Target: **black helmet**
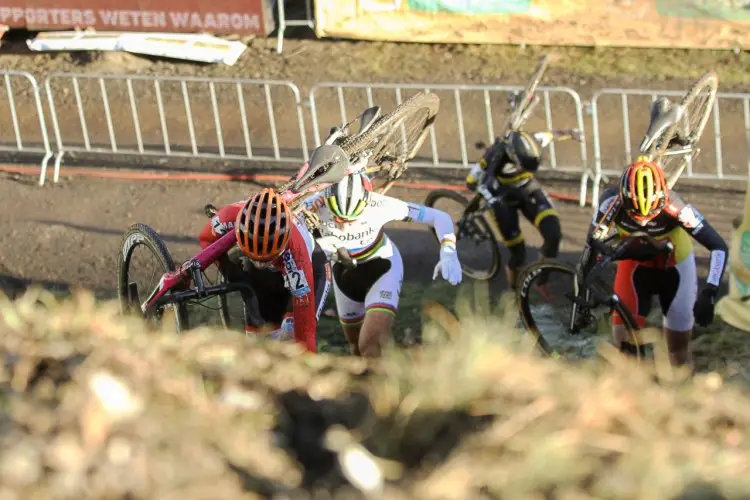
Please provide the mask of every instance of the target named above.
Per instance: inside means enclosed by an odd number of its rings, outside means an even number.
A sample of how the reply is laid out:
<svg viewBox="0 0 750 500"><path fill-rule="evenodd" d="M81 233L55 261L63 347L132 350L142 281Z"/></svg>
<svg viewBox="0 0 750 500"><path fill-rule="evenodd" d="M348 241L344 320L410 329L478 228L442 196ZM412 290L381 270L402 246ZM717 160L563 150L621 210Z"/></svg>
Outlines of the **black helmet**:
<svg viewBox="0 0 750 500"><path fill-rule="evenodd" d="M541 161L541 148L537 141L528 133L520 131L512 131L506 141L506 150L511 160L525 170L533 172L537 170Z"/></svg>

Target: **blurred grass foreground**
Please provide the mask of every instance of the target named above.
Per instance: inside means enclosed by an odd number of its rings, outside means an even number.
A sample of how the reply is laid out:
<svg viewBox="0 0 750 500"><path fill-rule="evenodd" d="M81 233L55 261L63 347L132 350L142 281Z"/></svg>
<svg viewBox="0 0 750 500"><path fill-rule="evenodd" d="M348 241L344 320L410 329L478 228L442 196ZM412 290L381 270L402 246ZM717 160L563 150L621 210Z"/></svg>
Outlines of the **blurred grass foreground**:
<svg viewBox="0 0 750 500"><path fill-rule="evenodd" d="M347 498L422 499L747 498L750 493L750 400L715 373L700 375L685 383L666 383L606 352L604 362L572 367L552 359L539 359L497 318L458 304L458 319L436 306L423 332L433 341L419 349L392 349L378 362L328 354L306 355L295 344L264 343L229 332L199 328L182 336L144 330L140 322L119 318L115 303L98 304L90 294L79 293L62 302L43 291L31 290L13 302L0 294L0 385L0 499L266 499Z"/></svg>

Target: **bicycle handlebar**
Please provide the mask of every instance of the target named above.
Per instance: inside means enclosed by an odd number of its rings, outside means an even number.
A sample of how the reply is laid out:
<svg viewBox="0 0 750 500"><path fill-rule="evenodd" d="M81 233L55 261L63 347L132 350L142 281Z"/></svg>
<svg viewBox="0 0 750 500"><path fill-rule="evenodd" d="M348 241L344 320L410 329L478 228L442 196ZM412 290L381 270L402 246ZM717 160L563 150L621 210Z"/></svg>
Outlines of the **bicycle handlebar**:
<svg viewBox="0 0 750 500"><path fill-rule="evenodd" d="M668 240L659 240L643 232L637 232L626 236L621 239L614 248L599 240L594 239L590 240L591 247L598 252L610 258L608 260L615 260L624 253L625 249L631 244L636 241L644 241L652 248L659 253L669 253L674 249L674 245Z"/></svg>

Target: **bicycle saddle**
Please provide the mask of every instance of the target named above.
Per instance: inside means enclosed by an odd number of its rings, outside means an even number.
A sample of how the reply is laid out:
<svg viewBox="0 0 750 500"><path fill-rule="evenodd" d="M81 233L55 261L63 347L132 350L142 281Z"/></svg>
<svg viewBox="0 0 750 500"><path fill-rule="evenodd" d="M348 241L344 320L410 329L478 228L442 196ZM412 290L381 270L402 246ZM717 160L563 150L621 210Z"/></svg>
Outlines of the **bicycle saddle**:
<svg viewBox="0 0 750 500"><path fill-rule="evenodd" d="M336 145L321 145L313 151L309 161L309 167L300 178L295 180L291 188L293 192L298 193L306 190L312 186L325 183L335 184L344 178L350 165L349 159L340 146Z"/></svg>
<svg viewBox="0 0 750 500"><path fill-rule="evenodd" d="M641 153L645 153L651 146L657 137L669 127L681 120L685 109L679 105L673 105L667 97L659 97L652 105L651 110L649 127L639 147Z"/></svg>

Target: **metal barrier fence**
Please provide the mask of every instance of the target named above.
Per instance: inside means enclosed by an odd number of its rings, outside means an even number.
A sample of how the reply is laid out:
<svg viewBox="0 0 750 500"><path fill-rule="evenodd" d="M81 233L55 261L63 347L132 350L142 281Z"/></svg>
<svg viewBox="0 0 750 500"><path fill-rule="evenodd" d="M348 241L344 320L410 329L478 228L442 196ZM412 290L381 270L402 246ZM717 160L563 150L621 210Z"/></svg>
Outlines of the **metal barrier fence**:
<svg viewBox="0 0 750 500"><path fill-rule="evenodd" d="M0 119L0 152L42 155L39 184L44 185L49 161L55 155L54 182L58 180L61 161L66 152L218 159L237 159L298 162L309 159L308 144L303 106L309 103L315 147L321 144L321 127L346 122L362 110L376 103L388 111L419 90L441 94L440 119L435 122L419 156L412 163L413 167L467 168L473 160L467 137L493 142L495 133L493 109L503 112L507 104L506 94L521 87L421 84L321 83L312 87L304 104L297 86L290 81L77 74L52 74L44 80L48 109L43 104L40 87L31 73L0 70L4 84L0 92L0 117L7 108L6 120ZM528 122L528 130L577 127L583 131L584 142L550 144L548 160L540 169L580 173L581 200L585 200L588 181L593 180L593 201L596 206L602 180L609 175L618 175L631 159L648 124L651 103L659 96L681 97L685 90L602 89L594 93L591 103L594 167L588 167L583 107L578 93L567 87L539 87L542 104ZM736 181L747 181L750 167L750 93L720 93L699 144L702 153L687 167L684 178ZM282 119L276 111L286 96ZM54 133L56 148L52 150L48 134Z"/></svg>
<svg viewBox="0 0 750 500"><path fill-rule="evenodd" d="M467 135L493 143L496 135L493 108L503 113L507 107L507 93L523 89L519 86L485 85L389 84L326 82L312 86L309 95L312 124L316 148L321 144L320 123L329 124L346 123L367 107L377 104L385 110L390 110L418 91L434 92L441 96L440 118L431 127L429 141L425 141L422 152L429 142L430 153L427 158L417 158L409 164L414 167L467 168L475 160L470 157L467 144ZM539 108L526 124L529 130L579 127L585 139L580 143L554 143L549 146L549 163L541 166L541 170L582 173L581 194L585 200L586 188L585 179L592 175L583 176L588 170L584 120L580 96L574 90L564 87L539 87L538 91L542 99ZM334 95L322 104L320 94L326 89ZM460 158L454 157L457 149L460 153ZM553 122L553 108L557 116Z"/></svg>
<svg viewBox="0 0 750 500"><path fill-rule="evenodd" d="M44 174L48 162L53 154L50 147L41 96L39 87L35 78L27 72L9 71L0 71L3 82L4 94L0 101L0 109L7 107L7 115L0 120L0 151L16 153L30 153L44 155L41 161L42 173L38 184L43 185L45 180Z"/></svg>
<svg viewBox="0 0 750 500"><path fill-rule="evenodd" d="M597 201L602 177L609 175L619 175L626 164L630 162L648 126L651 104L658 96L666 96L678 101L686 91L607 88L597 91L593 96L591 104L594 145L594 205ZM750 155L750 93L718 93L711 114L698 145L702 152L689 163L681 178L721 180L747 180ZM599 103L604 97L608 102L616 98L615 106L603 106ZM607 122L606 130L599 125L602 118ZM603 145L611 153L605 157L602 153ZM631 109L637 110L635 114L631 114Z"/></svg>
<svg viewBox="0 0 750 500"><path fill-rule="evenodd" d="M286 81L185 77L155 77L149 76L58 73L50 75L44 82L57 150L54 177L57 182L61 160L66 152L101 153L156 156L279 161L300 161L300 155L282 155L281 140L296 142L304 160L308 158L306 134L299 89L293 83ZM287 116L292 108L296 111L296 123L277 121L274 95L285 89L291 98L283 110ZM266 113L268 124L248 120L248 114L254 118ZM259 111L250 115L247 108L253 106ZM170 86L176 92L164 92ZM259 150L258 143L266 146Z"/></svg>

